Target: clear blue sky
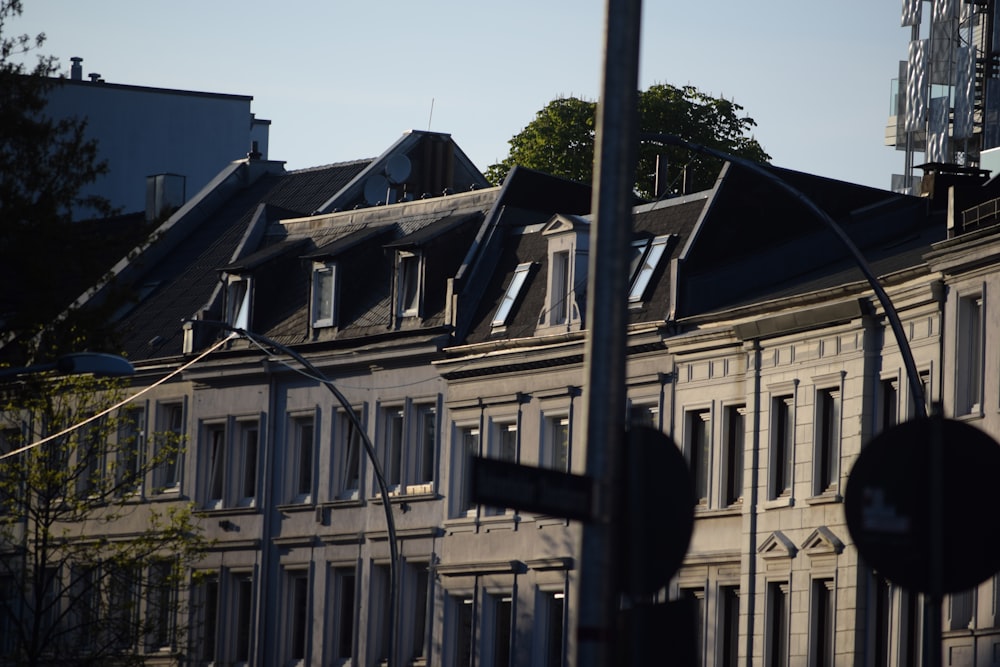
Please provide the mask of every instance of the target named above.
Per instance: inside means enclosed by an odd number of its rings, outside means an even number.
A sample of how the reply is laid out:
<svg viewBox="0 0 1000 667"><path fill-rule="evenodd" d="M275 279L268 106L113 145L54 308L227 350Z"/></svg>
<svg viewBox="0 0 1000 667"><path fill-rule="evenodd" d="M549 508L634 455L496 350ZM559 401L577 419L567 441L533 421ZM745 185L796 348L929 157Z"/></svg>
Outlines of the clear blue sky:
<svg viewBox="0 0 1000 667"><path fill-rule="evenodd" d="M255 0L25 0L24 14L8 26L9 33L47 33L45 52L58 57L67 73L72 55L84 57L84 73L99 72L108 82L254 96L252 111L272 121L269 156L294 169L375 156L410 128L449 132L481 170L507 155L507 143L550 99L568 94L596 100L601 82L604 0L508 0L504 2L292 0L278 3ZM735 100L758 124L755 134L776 165L888 189L892 172L902 171L902 154L883 145L891 82L905 56L908 31L899 27L899 0L794 0L689 2L646 0L644 4L639 87L655 83L690 84L710 94Z"/></svg>

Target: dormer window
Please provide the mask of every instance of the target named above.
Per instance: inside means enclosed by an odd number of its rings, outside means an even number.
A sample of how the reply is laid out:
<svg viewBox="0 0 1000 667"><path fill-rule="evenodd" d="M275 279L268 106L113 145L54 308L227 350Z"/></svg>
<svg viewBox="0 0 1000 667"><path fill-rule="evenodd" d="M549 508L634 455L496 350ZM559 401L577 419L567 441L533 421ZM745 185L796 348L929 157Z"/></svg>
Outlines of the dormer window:
<svg viewBox="0 0 1000 667"><path fill-rule="evenodd" d="M313 328L330 327L336 324L337 299L336 280L336 264L332 262L317 262L313 264L312 279L311 320Z"/></svg>
<svg viewBox="0 0 1000 667"><path fill-rule="evenodd" d="M586 285L587 258L589 225L582 217L558 215L546 224L542 232L548 242L548 272L545 304L538 320L537 333L542 335L562 331L578 330L582 325L581 306Z"/></svg>
<svg viewBox="0 0 1000 667"><path fill-rule="evenodd" d="M664 235L648 240L637 241L632 245L633 255L630 288L628 299L629 303L638 303L642 301L653 274L659 265L673 235Z"/></svg>
<svg viewBox="0 0 1000 667"><path fill-rule="evenodd" d="M419 315L422 289L423 273L421 255L415 252L399 251L397 257L396 312L398 317L415 317Z"/></svg>
<svg viewBox="0 0 1000 667"><path fill-rule="evenodd" d="M250 320L251 283L248 277L233 275L227 276L225 302L225 322L231 326L242 329L248 329Z"/></svg>
<svg viewBox="0 0 1000 667"><path fill-rule="evenodd" d="M517 265L515 270L504 296L496 312L491 325L493 327L501 327L506 325L512 311L515 303L519 297L526 281L528 274L534 263L528 262Z"/></svg>

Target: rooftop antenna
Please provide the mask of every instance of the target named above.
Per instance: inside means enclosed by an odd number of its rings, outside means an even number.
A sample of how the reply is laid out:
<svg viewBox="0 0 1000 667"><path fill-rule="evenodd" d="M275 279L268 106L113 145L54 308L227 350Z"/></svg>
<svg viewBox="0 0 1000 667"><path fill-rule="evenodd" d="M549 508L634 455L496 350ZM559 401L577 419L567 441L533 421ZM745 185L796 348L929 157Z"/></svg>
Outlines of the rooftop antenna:
<svg viewBox="0 0 1000 667"><path fill-rule="evenodd" d="M431 124L433 116L434 102L434 98L432 98L430 108L430 112L428 121L428 125L427 132L431 131Z"/></svg>

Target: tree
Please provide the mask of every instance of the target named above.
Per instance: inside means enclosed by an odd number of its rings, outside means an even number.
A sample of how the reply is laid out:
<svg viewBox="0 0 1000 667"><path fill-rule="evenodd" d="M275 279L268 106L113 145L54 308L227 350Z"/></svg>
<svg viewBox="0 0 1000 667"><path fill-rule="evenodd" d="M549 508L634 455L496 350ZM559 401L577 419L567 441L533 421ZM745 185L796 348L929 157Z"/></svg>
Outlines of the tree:
<svg viewBox="0 0 1000 667"><path fill-rule="evenodd" d="M92 285L129 249L119 252L123 237L107 233L106 219L112 212L107 199L81 193L108 169L99 158L97 142L86 138L86 120L74 118L54 120L45 114L48 93L57 82L58 62L51 56L36 55L46 36L8 35L9 22L22 13L22 0L0 0L0 284L19 286L0 293L0 344L5 344L4 356L18 364L34 363L24 348L9 344L11 340L28 341L45 332L42 345L29 344L30 349L50 357L58 353L52 349L82 338L91 349L109 351L112 339L107 316L115 301L111 299L104 310L77 311L68 317L59 317L79 294L72 291L80 285ZM87 214L101 223L74 223L74 212ZM36 54L33 68L22 63Z"/></svg>
<svg viewBox="0 0 1000 667"><path fill-rule="evenodd" d="M187 502L148 503L144 501L162 468L174 465L182 446L179 435L168 431L146 438L146 418L141 406L127 404L75 429L66 430L121 403L126 383L119 379L51 375L27 378L4 388L0 455L43 440L39 445L0 459L0 663L21 666L142 664L147 653L182 654L187 634L181 613L181 588L193 564L208 546Z"/></svg>
<svg viewBox="0 0 1000 667"><path fill-rule="evenodd" d="M679 88L666 84L656 84L638 94L639 132L674 134L688 140L761 163L771 158L748 132L757 125L755 120L741 113L744 108L730 100L712 97L691 86ZM519 165L582 182L591 182L593 171L596 103L571 97L554 100L536 114L535 118L509 141L510 151L506 159L487 168L486 176L494 184L500 184L513 166ZM683 190L685 177L689 182L688 191L709 188L717 177L720 166L719 161L706 157L689 155L678 147L666 147L643 143L639 147L635 187L640 196L653 199L656 194L657 156L660 156L660 193L677 194Z"/></svg>

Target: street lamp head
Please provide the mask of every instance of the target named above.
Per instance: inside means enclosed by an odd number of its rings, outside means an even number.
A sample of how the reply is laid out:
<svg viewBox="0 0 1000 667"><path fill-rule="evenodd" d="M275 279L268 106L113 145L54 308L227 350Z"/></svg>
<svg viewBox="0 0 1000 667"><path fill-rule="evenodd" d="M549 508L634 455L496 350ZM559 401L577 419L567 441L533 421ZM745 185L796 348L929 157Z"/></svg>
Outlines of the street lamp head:
<svg viewBox="0 0 1000 667"><path fill-rule="evenodd" d="M111 377L132 376L135 371L131 363L121 356L104 353L75 353L60 357L56 362L55 369L62 374L91 374L99 376Z"/></svg>

